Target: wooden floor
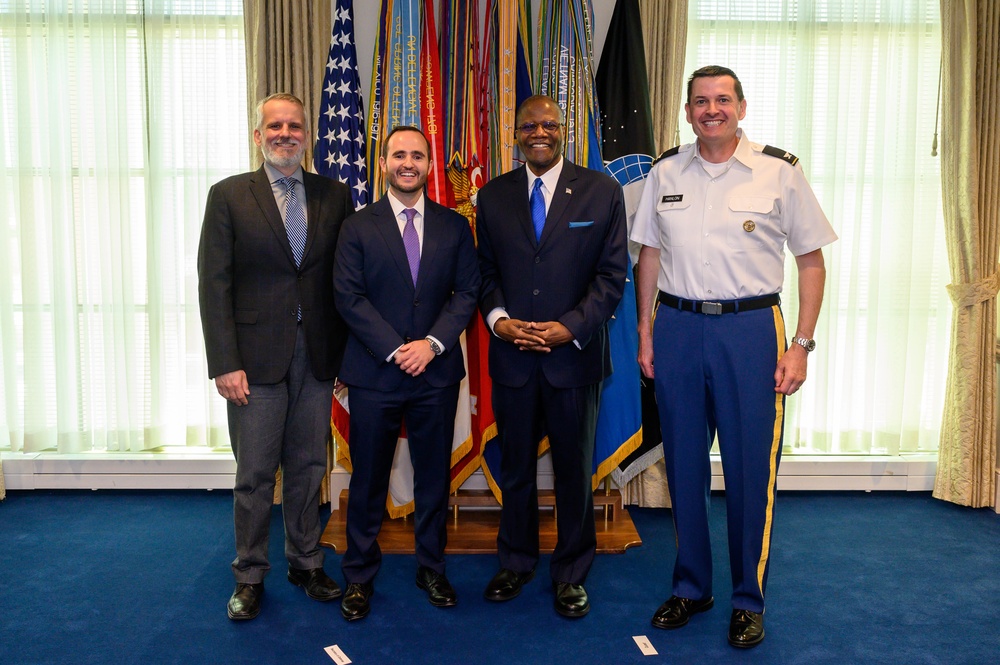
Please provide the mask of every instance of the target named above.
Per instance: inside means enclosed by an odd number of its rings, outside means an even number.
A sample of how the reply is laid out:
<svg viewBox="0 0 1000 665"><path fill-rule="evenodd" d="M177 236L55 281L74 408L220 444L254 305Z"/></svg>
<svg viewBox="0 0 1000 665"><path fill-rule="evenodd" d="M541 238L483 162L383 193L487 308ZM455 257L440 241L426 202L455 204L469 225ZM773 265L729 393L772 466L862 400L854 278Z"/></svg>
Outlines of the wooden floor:
<svg viewBox="0 0 1000 665"><path fill-rule="evenodd" d="M499 507L488 490L478 491L461 491L450 498L452 514L448 527L446 554L495 553L500 512ZM597 553L622 553L629 547L641 545L641 540L627 512L622 505L620 494L616 490L609 493L599 490L595 495L595 519L597 531ZM383 553L414 553L413 522L412 516L396 519L385 518L378 540ZM348 490L343 490L340 496L339 510L334 511L320 539L320 543L342 554L346 549L346 513ZM551 491L539 493L539 528L540 548L542 553L551 553L556 543L556 531L554 498Z"/></svg>

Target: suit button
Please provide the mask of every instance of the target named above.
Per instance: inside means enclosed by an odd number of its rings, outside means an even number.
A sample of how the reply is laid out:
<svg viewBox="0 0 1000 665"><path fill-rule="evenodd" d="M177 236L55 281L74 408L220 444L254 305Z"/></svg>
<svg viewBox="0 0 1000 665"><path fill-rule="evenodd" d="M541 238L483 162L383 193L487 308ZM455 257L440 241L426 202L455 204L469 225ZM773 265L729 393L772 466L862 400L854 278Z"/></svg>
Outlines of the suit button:
<svg viewBox="0 0 1000 665"><path fill-rule="evenodd" d="M540 257L536 256L535 255L534 260L535 264L539 264L540 262Z"/></svg>
<svg viewBox="0 0 1000 665"><path fill-rule="evenodd" d="M420 301L415 299L413 303L414 307L418 307L420 305Z"/></svg>
<svg viewBox="0 0 1000 665"><path fill-rule="evenodd" d="M533 291L533 295L538 296L540 292L539 289L534 289Z"/></svg>

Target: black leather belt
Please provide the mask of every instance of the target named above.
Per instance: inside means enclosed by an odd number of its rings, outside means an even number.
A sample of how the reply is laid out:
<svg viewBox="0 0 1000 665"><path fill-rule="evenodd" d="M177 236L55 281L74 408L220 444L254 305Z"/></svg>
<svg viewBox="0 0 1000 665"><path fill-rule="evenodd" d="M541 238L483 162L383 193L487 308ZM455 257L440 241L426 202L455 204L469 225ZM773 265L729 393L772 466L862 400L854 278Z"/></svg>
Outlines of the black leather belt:
<svg viewBox="0 0 1000 665"><path fill-rule="evenodd" d="M684 311L712 315L717 315L768 308L780 304L780 298L778 294L773 294L759 297L724 301L703 301L682 299L660 291L658 295L658 301L663 304Z"/></svg>

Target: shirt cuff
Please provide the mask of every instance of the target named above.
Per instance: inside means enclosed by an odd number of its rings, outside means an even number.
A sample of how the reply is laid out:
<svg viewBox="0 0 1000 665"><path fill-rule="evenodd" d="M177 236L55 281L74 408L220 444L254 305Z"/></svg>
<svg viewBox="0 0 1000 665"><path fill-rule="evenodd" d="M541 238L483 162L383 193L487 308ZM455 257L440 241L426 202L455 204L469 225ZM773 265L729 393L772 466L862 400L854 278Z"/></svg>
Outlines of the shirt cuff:
<svg viewBox="0 0 1000 665"><path fill-rule="evenodd" d="M487 314L487 323L491 333L499 337L494 330L495 325L498 320L505 317L509 318L509 317L506 311L503 307L496 307Z"/></svg>
<svg viewBox="0 0 1000 665"><path fill-rule="evenodd" d="M402 346L403 345L400 345L389 354L385 360L385 362L390 362L393 360L394 356Z"/></svg>

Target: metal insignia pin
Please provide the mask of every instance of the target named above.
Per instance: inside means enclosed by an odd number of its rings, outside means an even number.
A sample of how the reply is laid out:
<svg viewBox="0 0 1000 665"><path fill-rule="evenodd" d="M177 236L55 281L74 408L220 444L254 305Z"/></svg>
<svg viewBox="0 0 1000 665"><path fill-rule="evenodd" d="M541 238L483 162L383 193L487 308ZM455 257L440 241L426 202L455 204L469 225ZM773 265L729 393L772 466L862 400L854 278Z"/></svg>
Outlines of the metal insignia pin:
<svg viewBox="0 0 1000 665"><path fill-rule="evenodd" d="M743 230L749 233L754 231L756 227L755 222L751 220L746 220L743 224Z"/></svg>
<svg viewBox="0 0 1000 665"><path fill-rule="evenodd" d="M565 192L567 195L571 195L572 193L572 189L567 187L565 190Z"/></svg>

